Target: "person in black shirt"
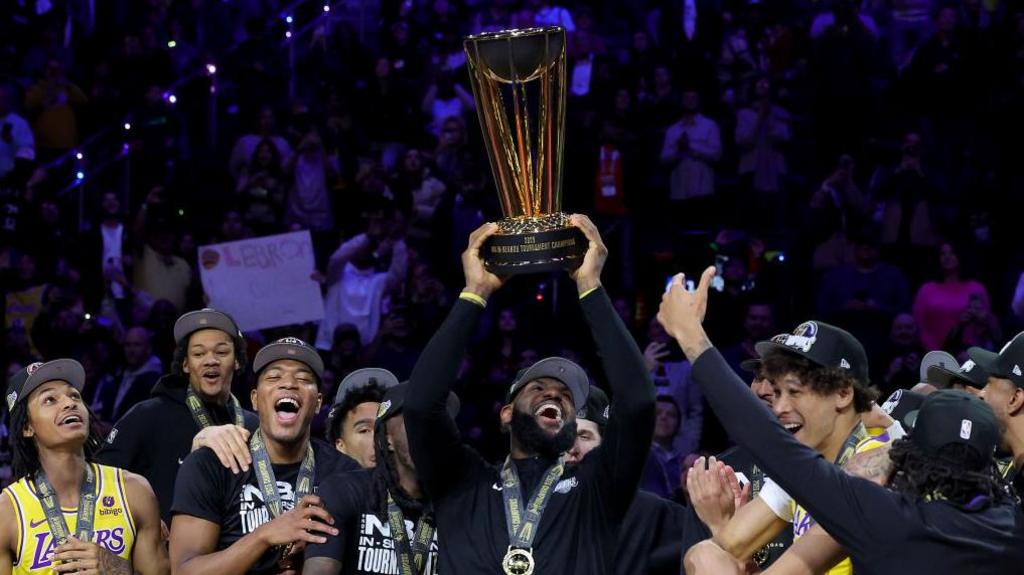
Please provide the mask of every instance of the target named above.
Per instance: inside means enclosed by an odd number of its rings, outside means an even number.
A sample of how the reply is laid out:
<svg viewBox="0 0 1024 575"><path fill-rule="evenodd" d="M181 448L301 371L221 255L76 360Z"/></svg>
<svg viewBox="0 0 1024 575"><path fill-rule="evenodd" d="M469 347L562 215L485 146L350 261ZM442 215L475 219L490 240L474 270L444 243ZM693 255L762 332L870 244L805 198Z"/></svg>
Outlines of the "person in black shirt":
<svg viewBox="0 0 1024 575"><path fill-rule="evenodd" d="M968 350L971 360L977 364L977 369L989 375L978 393L979 397L992 407L1003 431L1001 445L1002 451L1010 453L1010 463L1004 467L1004 475L1013 482L1017 497L1024 497L1024 424L1024 378L1021 374L1024 367L1024 332L1016 335L998 354L979 348L972 348Z"/></svg>
<svg viewBox="0 0 1024 575"><path fill-rule="evenodd" d="M581 266L571 274L578 288L582 310L593 335L612 392L614 417L603 438L602 449L574 467L564 467L561 454L572 446L576 435L575 413L585 402L589 380L580 366L562 358L547 358L520 372L510 388L500 415L502 427L510 432L510 456L500 470L485 462L476 452L462 444L456 426L445 410L445 399L456 378L461 360L488 298L504 281L486 270L480 254L484 242L497 231L497 224L486 224L474 231L462 259L467 285L445 322L427 345L414 370L404 412L411 450L420 481L435 507L439 537L439 571L462 575L528 572L532 560L535 574L606 574L614 571L618 531L635 493L653 431L654 389L638 348L599 282L607 251L595 226L585 216L571 215L570 224L582 230L589 244ZM547 504L542 513L506 515L506 508L529 505L534 508L546 499ZM516 518L523 520L517 529Z"/></svg>
<svg viewBox="0 0 1024 575"><path fill-rule="evenodd" d="M684 531L693 527L685 523L687 519L685 508L675 502L639 489L621 525L615 571L616 575L646 575L678 573L682 557L681 541ZM574 445L566 454L566 464L576 465L600 446L610 418L610 404L607 396L599 387L591 386L586 405L577 412L577 436Z"/></svg>
<svg viewBox="0 0 1024 575"><path fill-rule="evenodd" d="M399 384L398 380L390 371L379 368L364 368L355 371L346 376L339 385L331 408L328 415L327 440L340 452L354 459L364 469L372 468L376 465L374 443L374 431L378 408L387 389Z"/></svg>
<svg viewBox="0 0 1024 575"><path fill-rule="evenodd" d="M931 394L922 404L910 437L896 441L885 458L881 449L874 450L873 465L889 466L892 478L887 487L844 472L795 439L745 390L745 386L709 341L701 326L707 307L707 291L715 269L706 269L695 292L685 291L682 274L677 275L662 300L658 318L683 349L693 366L692 375L733 440L750 450L755 459L784 490L792 495L849 554L858 574L897 573L901 575L945 573L1000 574L1018 573L1024 557L1024 515L995 471L993 454L1000 440L997 419L986 403L966 392L950 390ZM692 549L687 556L687 573L739 573L739 567L723 564L722 550L709 540ZM805 344L812 348L817 342L810 338Z"/></svg>
<svg viewBox="0 0 1024 575"><path fill-rule="evenodd" d="M169 553L174 574L263 575L297 568L302 563L302 550L306 543L324 543L327 535L338 535L332 517L322 508L320 498L313 494L325 477L359 466L324 442L310 441L310 424L321 405L320 387L324 364L314 348L295 338L283 338L260 349L252 365L258 382L250 397L261 422L248 443L253 461L251 469L236 475L221 465L212 449L204 448L189 455L183 463L175 489Z"/></svg>
<svg viewBox="0 0 1024 575"><path fill-rule="evenodd" d="M433 519L426 504L410 454L402 412L408 388L408 383L389 388L381 403L375 425L374 442L377 464L374 468L348 474L345 479L326 483L320 493L324 507L334 518L341 534L329 537L326 543L306 547L303 575L348 575L393 574L408 575L402 565L408 565L412 574L437 574L437 540ZM457 417L459 401L450 393L447 408L450 417ZM392 527L400 523L405 539L393 537Z"/></svg>
<svg viewBox="0 0 1024 575"><path fill-rule="evenodd" d="M173 330L176 346L170 374L163 376L154 387L151 398L136 405L114 426L96 457L98 463L122 468L144 476L150 483L159 500L162 520L169 522L176 475L183 460L193 450L206 446L214 450L220 463L236 472L247 468L250 462L246 444L250 432L258 426L256 415L243 409L231 393L232 382L244 372L246 345L241 333L231 317L212 308L185 313L176 322Z"/></svg>

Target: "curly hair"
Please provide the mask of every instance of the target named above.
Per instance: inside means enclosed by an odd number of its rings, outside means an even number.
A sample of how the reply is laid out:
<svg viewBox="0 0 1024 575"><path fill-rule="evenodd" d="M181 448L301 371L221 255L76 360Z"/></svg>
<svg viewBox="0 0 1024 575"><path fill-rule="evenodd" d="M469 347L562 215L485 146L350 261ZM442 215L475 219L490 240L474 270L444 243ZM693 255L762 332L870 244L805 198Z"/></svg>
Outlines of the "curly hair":
<svg viewBox="0 0 1024 575"><path fill-rule="evenodd" d="M403 509L417 511L421 514L429 513L430 509L424 502L414 499L403 490L400 483L395 458L395 453L389 448L387 438L386 420L378 420L375 426L374 445L377 465L372 471L371 508L376 515L382 519L387 519L388 495ZM428 521L432 522L432 518L427 517Z"/></svg>
<svg viewBox="0 0 1024 575"><path fill-rule="evenodd" d="M945 500L961 507L972 507L980 496L995 504L1013 498L1011 489L997 468L993 458L984 456L970 446L959 444L946 445L935 454L927 454L907 437L893 442L888 454L894 465L894 472L888 485L896 491L931 500Z"/></svg>
<svg viewBox="0 0 1024 575"><path fill-rule="evenodd" d="M17 403L10 412L10 443L12 454L12 472L14 480L33 476L42 469L37 446L34 437L26 437L22 432L27 429L29 421L29 413L28 406L25 400ZM87 405L83 405L88 415L89 421L89 433L84 446L85 457L87 461L92 461L94 455L102 445L102 436L99 431L96 424L97 419Z"/></svg>
<svg viewBox="0 0 1024 575"><path fill-rule="evenodd" d="M789 374L794 375L801 383L820 395L826 395L848 387L852 388L854 409L858 414L870 411L877 397L877 392L863 383L855 379L848 371L837 368L821 366L797 354L781 350L772 350L761 358L761 372L766 378L775 381Z"/></svg>
<svg viewBox="0 0 1024 575"><path fill-rule="evenodd" d="M348 413L352 411L355 407L363 403L370 402L379 403L383 401L386 388L373 377L367 383L359 387L354 388L347 393L342 401L331 407L326 432L326 439L334 444L341 435L342 425Z"/></svg>

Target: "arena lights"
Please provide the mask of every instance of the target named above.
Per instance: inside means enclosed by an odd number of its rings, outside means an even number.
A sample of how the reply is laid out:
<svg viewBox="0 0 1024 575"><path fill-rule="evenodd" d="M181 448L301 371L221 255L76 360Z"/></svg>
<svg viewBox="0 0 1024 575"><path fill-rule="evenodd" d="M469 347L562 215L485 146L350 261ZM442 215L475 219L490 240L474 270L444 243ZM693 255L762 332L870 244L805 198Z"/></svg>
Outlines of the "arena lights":
<svg viewBox="0 0 1024 575"><path fill-rule="evenodd" d="M284 19L287 24L292 24L293 22L294 21L292 16L291 15L287 15Z"/></svg>
<svg viewBox="0 0 1024 575"><path fill-rule="evenodd" d="M167 43L167 47L170 49L174 49L177 45L176 41L174 40L169 40Z"/></svg>
<svg viewBox="0 0 1024 575"><path fill-rule="evenodd" d="M325 3L323 6L323 11L326 13L330 12L330 5Z"/></svg>
<svg viewBox="0 0 1024 575"><path fill-rule="evenodd" d="M84 154L80 151L75 154L75 159L80 161L84 159Z"/></svg>
<svg viewBox="0 0 1024 575"><path fill-rule="evenodd" d="M292 36L292 32L290 31L286 31L285 36L285 37L290 39Z"/></svg>
<svg viewBox="0 0 1024 575"><path fill-rule="evenodd" d="M206 66L206 70L209 75L215 75L217 71L216 65L213 63L207 63Z"/></svg>
<svg viewBox="0 0 1024 575"><path fill-rule="evenodd" d="M174 94L169 94L167 98L167 100L171 105L176 104L177 100L176 95Z"/></svg>
<svg viewBox="0 0 1024 575"><path fill-rule="evenodd" d="M85 177L85 173L81 170L76 172L76 179L80 181L84 179Z"/></svg>

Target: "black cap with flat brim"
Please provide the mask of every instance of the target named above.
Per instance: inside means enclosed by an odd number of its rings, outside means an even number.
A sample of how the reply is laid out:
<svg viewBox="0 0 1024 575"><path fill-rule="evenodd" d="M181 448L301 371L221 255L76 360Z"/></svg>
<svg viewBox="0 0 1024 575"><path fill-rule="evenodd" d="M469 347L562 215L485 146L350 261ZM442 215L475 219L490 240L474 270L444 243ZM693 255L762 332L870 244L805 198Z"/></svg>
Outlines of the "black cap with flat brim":
<svg viewBox="0 0 1024 575"><path fill-rule="evenodd" d="M12 377L7 389L6 400L9 411L20 401L24 400L38 387L50 381L63 381L80 391L84 388L86 376L83 366L74 359L58 359L48 362L37 362L24 367Z"/></svg>
<svg viewBox="0 0 1024 575"><path fill-rule="evenodd" d="M869 385L870 380L867 356L863 347L853 335L842 329L824 322L808 321L801 324L790 334L779 334L767 341L758 342L754 347L762 360L768 352L781 351L798 355L819 366L849 371L854 378L863 385Z"/></svg>
<svg viewBox="0 0 1024 575"><path fill-rule="evenodd" d="M243 338L242 333L233 319L226 313L210 308L205 308L186 313L179 317L175 323L173 330L174 341L178 344L184 342L191 334L204 329L216 329L224 332L233 337Z"/></svg>
<svg viewBox="0 0 1024 575"><path fill-rule="evenodd" d="M610 416L610 402L608 397L605 392L596 386L592 385L589 388L589 392L587 400L583 408L579 409L576 414L576 418L592 421L601 427L607 426Z"/></svg>
<svg viewBox="0 0 1024 575"><path fill-rule="evenodd" d="M1001 433L995 415L990 406L973 394L959 390L941 390L927 396L921 404L910 439L928 454L936 454L942 448L949 445L962 444L970 447L983 457L991 459L1001 440Z"/></svg>
<svg viewBox="0 0 1024 575"><path fill-rule="evenodd" d="M292 360L300 362L308 366L317 377L318 382L322 380L324 371L323 361L316 349L300 339L293 337L285 337L265 346L258 351L253 362L253 370L258 376L263 369L274 362L282 360Z"/></svg>
<svg viewBox="0 0 1024 575"><path fill-rule="evenodd" d="M751 359L743 360L740 364L740 368L745 371L754 374L758 373L761 368L762 363L761 359L757 358L753 358Z"/></svg>
<svg viewBox="0 0 1024 575"><path fill-rule="evenodd" d="M383 399L378 408L377 417L378 422L384 421L401 413L404 408L404 404L410 384L409 382L404 382L389 388L386 392ZM450 418L454 420L457 416L461 407L461 403L458 397L453 392L449 392L446 402L446 410Z"/></svg>
<svg viewBox="0 0 1024 575"><path fill-rule="evenodd" d="M986 386L989 373L972 360L968 360L955 371L941 366L933 366L928 369L926 382L931 384L940 389L948 389L957 384L980 389Z"/></svg>
<svg viewBox="0 0 1024 575"><path fill-rule="evenodd" d="M920 407L927 396L923 394L909 390L901 389L897 389L891 394L881 406L882 410L895 420L900 422L905 431L909 431L914 428Z"/></svg>
<svg viewBox="0 0 1024 575"><path fill-rule="evenodd" d="M991 376L1009 380L1017 386L1024 389L1024 332L1018 334L1012 339L997 353L992 352L978 347L973 347L968 350L968 355L974 362Z"/></svg>

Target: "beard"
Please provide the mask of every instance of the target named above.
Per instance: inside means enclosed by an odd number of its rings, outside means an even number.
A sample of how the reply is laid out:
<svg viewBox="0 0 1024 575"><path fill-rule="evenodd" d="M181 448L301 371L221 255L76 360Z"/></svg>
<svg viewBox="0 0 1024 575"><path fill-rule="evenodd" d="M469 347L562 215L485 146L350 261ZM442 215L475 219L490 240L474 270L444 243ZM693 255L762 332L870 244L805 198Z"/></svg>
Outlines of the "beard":
<svg viewBox="0 0 1024 575"><path fill-rule="evenodd" d="M525 451L536 453L545 458L554 459L570 449L574 444L577 433L577 425L575 420L564 424L553 437L542 429L533 416L517 409L513 409L511 425L511 432Z"/></svg>

